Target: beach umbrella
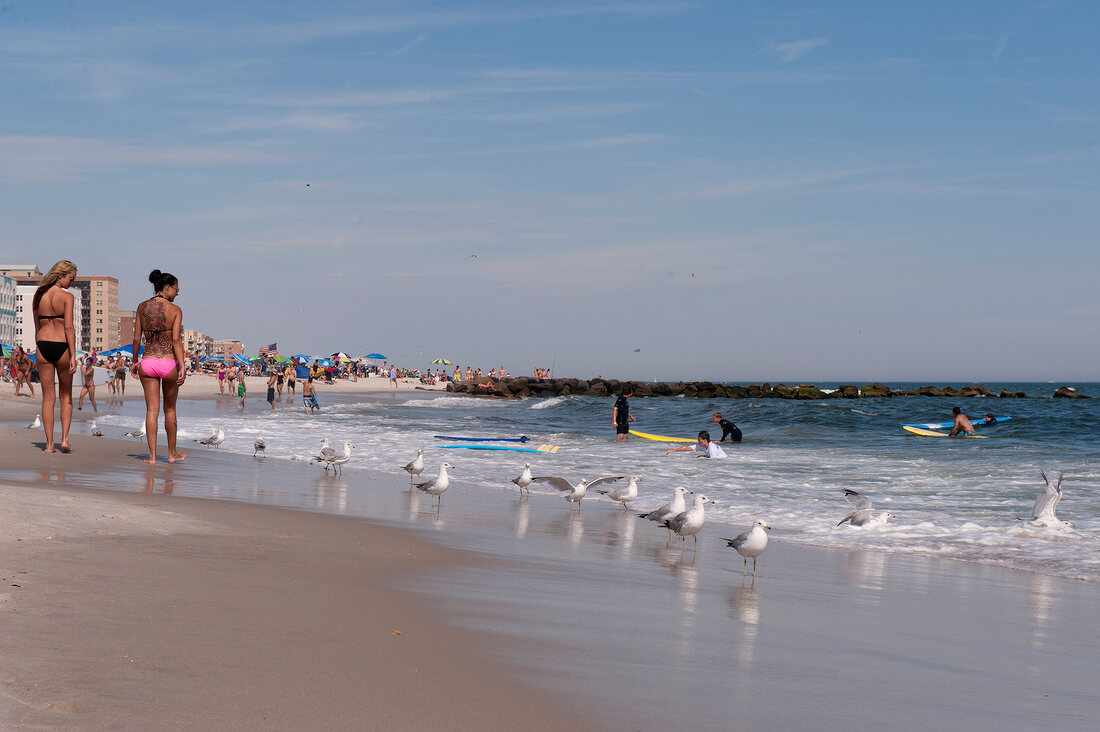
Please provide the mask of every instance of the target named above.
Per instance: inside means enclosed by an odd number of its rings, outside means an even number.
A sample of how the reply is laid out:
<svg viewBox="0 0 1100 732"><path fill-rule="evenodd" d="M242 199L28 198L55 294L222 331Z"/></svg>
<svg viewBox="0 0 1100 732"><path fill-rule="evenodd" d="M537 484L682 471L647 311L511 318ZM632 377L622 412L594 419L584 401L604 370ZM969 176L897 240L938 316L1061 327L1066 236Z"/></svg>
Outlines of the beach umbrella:
<svg viewBox="0 0 1100 732"><path fill-rule="evenodd" d="M317 359L318 364L324 367L330 367L334 365L332 359L328 358Z"/></svg>
<svg viewBox="0 0 1100 732"><path fill-rule="evenodd" d="M242 354L232 354L235 359L240 362L246 365L251 365L251 361L247 357Z"/></svg>
<svg viewBox="0 0 1100 732"><path fill-rule="evenodd" d="M371 360L387 360L387 357L385 355L378 353L368 354L365 358Z"/></svg>
<svg viewBox="0 0 1100 732"><path fill-rule="evenodd" d="M300 364L308 364L312 359L311 355L305 354L298 354L291 357L293 361L294 361Z"/></svg>
<svg viewBox="0 0 1100 732"><path fill-rule="evenodd" d="M431 361L431 364L440 365L453 365L453 362L441 357Z"/></svg>
<svg viewBox="0 0 1100 732"><path fill-rule="evenodd" d="M10 358L12 354L12 347L8 345L4 344L0 344L0 354L5 358Z"/></svg>
<svg viewBox="0 0 1100 732"><path fill-rule="evenodd" d="M350 360L346 353L339 351L341 352L336 352L330 355L330 358L337 360Z"/></svg>

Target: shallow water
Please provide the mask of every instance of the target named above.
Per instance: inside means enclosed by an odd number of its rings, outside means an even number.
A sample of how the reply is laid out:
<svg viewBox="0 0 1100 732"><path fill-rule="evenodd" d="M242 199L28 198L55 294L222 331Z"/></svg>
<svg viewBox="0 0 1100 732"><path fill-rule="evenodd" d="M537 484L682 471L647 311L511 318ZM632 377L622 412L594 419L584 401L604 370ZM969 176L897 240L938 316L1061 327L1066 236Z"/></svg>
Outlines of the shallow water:
<svg viewBox="0 0 1100 732"><path fill-rule="evenodd" d="M307 459L325 436L337 447L346 440L356 445L347 471L348 494L326 505L305 507L340 513L357 513L353 473L364 468L405 477L401 467L424 447L429 476L444 459L457 467L452 477L464 485L500 490L530 461L536 475L560 475L575 480L603 475L637 475L643 478L636 508L643 510L665 503L673 486L684 485L717 501L707 509L708 522L734 525L707 533L726 534L763 517L787 540L803 544L954 558L1100 582L1100 400L1047 399L1057 384L986 384L993 390L1027 391L1029 399L959 399L920 397L811 401L660 398L631 400L636 430L685 437L714 426L708 416L719 410L745 431L744 443L724 446L730 459L712 462L686 454L664 455L670 444L638 439L615 444L610 419L613 400L583 397L513 400L493 400L432 393L403 393L336 398L321 391L323 411L308 417L296 401L272 412L257 398L243 414L235 409L236 399L180 402L180 423L185 437L202 437L220 425L228 435L220 450L252 455L255 432L263 430L270 460ZM990 411L1013 420L979 430L992 439L958 440L914 437L899 429L902 422L948 421L956 402L973 418ZM547 443L562 446L557 454L442 449L434 435L530 436L529 446ZM1051 477L1065 470L1059 517L1076 525L1073 529L1035 528L1024 521L1041 486L1040 467ZM849 512L842 490L857 490L897 517L883 526L835 526ZM132 399L97 421L109 435L137 427L144 411L140 400ZM263 496L263 487L226 486L233 498L294 505L300 498ZM1082 393L1100 398L1100 384L1072 384ZM889 384L894 389L917 385Z"/></svg>

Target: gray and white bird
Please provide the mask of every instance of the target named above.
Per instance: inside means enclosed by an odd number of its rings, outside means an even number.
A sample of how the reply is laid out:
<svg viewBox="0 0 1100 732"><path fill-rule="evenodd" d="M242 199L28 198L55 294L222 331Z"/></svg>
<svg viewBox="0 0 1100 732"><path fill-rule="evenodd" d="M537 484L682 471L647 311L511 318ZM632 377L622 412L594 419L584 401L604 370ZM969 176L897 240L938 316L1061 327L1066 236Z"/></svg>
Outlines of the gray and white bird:
<svg viewBox="0 0 1100 732"><path fill-rule="evenodd" d="M531 470L531 465L527 462L524 468L518 477L512 479L511 481L520 488L521 495L526 488L529 495L530 491L529 486L534 480Z"/></svg>
<svg viewBox="0 0 1100 732"><path fill-rule="evenodd" d="M323 466L326 471L331 467L335 474L342 473L342 466L346 464L350 461L352 448L355 446L351 443L346 441L343 444L343 451L334 453L326 458Z"/></svg>
<svg viewBox="0 0 1100 732"><path fill-rule="evenodd" d="M570 502L570 512L584 497L588 489L597 485L614 482L626 476L605 476L590 481L582 479L576 486L563 477L553 476L532 477L532 482L545 483L566 494L565 499Z"/></svg>
<svg viewBox="0 0 1100 732"><path fill-rule="evenodd" d="M423 454L423 449L418 449L417 452L416 458L402 468L410 475L410 483L423 472L425 465Z"/></svg>
<svg viewBox="0 0 1100 732"><path fill-rule="evenodd" d="M682 487L676 487L673 491L673 497L671 501L652 511L638 514L639 517L662 524L686 510L685 495L694 493L690 490ZM668 536L671 538L671 529Z"/></svg>
<svg viewBox="0 0 1100 732"><path fill-rule="evenodd" d="M747 572L747 559L751 557L754 561L753 578L756 573L756 558L762 554L768 544L768 537L764 529L772 529L764 520L755 520L750 530L742 533L731 539L723 538L729 548L734 548L744 559L744 566L743 577Z"/></svg>
<svg viewBox="0 0 1100 732"><path fill-rule="evenodd" d="M1043 490L1038 493L1033 506L1031 521L1035 526L1054 527L1074 527L1072 523L1058 519L1056 515L1056 508L1062 497L1061 485L1063 478L1063 472L1059 471L1057 483L1052 486L1044 472L1040 470L1045 485Z"/></svg>
<svg viewBox="0 0 1100 732"><path fill-rule="evenodd" d="M147 433L145 423L142 423L140 427L136 430L126 433L125 432L125 436L134 438L139 440L145 438Z"/></svg>
<svg viewBox="0 0 1100 732"><path fill-rule="evenodd" d="M681 538L682 542L686 542L686 536L692 535L697 548L697 535L705 523L705 503L716 503L703 494L696 494L692 508L675 516L665 522L664 526L672 531Z"/></svg>
<svg viewBox="0 0 1100 732"><path fill-rule="evenodd" d="M605 495L612 500L620 503L621 510L627 509L627 504L637 499L638 495L638 483L642 478L638 476L630 476L627 487L611 490L598 490L598 493Z"/></svg>
<svg viewBox="0 0 1100 732"><path fill-rule="evenodd" d="M853 511L838 522L836 526L838 527L846 522L850 522L852 526L860 527L872 524L885 524L890 518L897 518L890 512L880 512L876 514L873 510L873 504L871 500L857 492L844 488L845 497Z"/></svg>
<svg viewBox="0 0 1100 732"><path fill-rule="evenodd" d="M42 424L41 419L41 414L37 414L32 423L26 426L26 429L36 429L41 428Z"/></svg>
<svg viewBox="0 0 1100 732"><path fill-rule="evenodd" d="M102 437L103 433L98 427L95 420L93 420L90 425L89 432L92 437Z"/></svg>
<svg viewBox="0 0 1100 732"><path fill-rule="evenodd" d="M327 437L321 439L321 446L318 453L310 457L310 463L326 463L329 458L337 453L330 445Z"/></svg>
<svg viewBox="0 0 1100 732"><path fill-rule="evenodd" d="M263 452L266 458L266 442L262 436L262 431L258 431L254 443L254 458L259 452Z"/></svg>
<svg viewBox="0 0 1100 732"><path fill-rule="evenodd" d="M194 440L203 445L219 447L225 439L225 434L222 428L217 427L212 434L207 437L200 440ZM144 425L142 431L144 434Z"/></svg>
<svg viewBox="0 0 1100 732"><path fill-rule="evenodd" d="M441 504L441 496L449 487L450 482L448 469L454 470L454 465L444 462L440 464L438 475L434 478L415 484L418 489L428 493L433 496L433 500L439 499Z"/></svg>

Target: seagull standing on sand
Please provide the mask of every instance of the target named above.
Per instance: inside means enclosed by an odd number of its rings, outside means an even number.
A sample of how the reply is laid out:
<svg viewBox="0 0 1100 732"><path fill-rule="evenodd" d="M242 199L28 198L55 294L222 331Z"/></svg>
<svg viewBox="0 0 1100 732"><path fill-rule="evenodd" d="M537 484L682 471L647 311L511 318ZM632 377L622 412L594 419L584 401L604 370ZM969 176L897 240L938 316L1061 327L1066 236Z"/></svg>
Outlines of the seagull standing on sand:
<svg viewBox="0 0 1100 732"><path fill-rule="evenodd" d="M686 546L686 535L692 535L695 542L694 546L697 547L697 535L705 523L705 503L716 503L704 495L699 494L695 496L692 508L675 516L664 523L665 527L679 535L682 541Z"/></svg>
<svg viewBox="0 0 1100 732"><path fill-rule="evenodd" d="M26 426L26 429L37 429L42 427L41 419L41 415L38 413L32 423Z"/></svg>
<svg viewBox="0 0 1100 732"><path fill-rule="evenodd" d="M423 457L423 449L418 449L416 458L402 468L410 475L410 483L423 472L425 465Z"/></svg>
<svg viewBox="0 0 1100 732"><path fill-rule="evenodd" d="M343 451L339 453L335 453L325 459L325 470L327 471L330 466L332 467L335 475L342 472L342 466L350 461L351 451L354 446L349 442L344 442L343 447Z"/></svg>
<svg viewBox="0 0 1100 732"><path fill-rule="evenodd" d="M685 511L686 507L685 498L685 494L693 494L691 490L681 487L676 487L673 491L673 497L670 503L667 503L656 509L647 513L638 514L639 517L662 524L666 521ZM668 535L671 539L671 530Z"/></svg>
<svg viewBox="0 0 1100 732"><path fill-rule="evenodd" d="M449 478L448 469L455 469L453 465L445 462L440 464L438 476L421 483L417 483L416 486L420 491L428 492L433 497L433 501L438 498L441 505L441 496L449 487L450 482Z"/></svg>
<svg viewBox="0 0 1100 732"><path fill-rule="evenodd" d="M335 454L335 451L329 444L328 438L322 438L321 447L318 453L310 458L310 463L322 463L327 462L328 458Z"/></svg>
<svg viewBox="0 0 1100 732"><path fill-rule="evenodd" d="M1037 526L1064 527L1073 527L1072 523L1058 519L1055 512L1056 508L1062 497L1061 485L1064 473L1059 472L1056 484L1052 486L1042 470L1040 470L1045 486L1035 499L1032 512L1032 523Z"/></svg>
<svg viewBox="0 0 1100 732"><path fill-rule="evenodd" d="M625 510L628 503L637 499L638 495L638 483L642 478L638 476L630 476L627 487L613 490L598 490L598 493L606 495L613 500L620 503L621 510Z"/></svg>
<svg viewBox="0 0 1100 732"><path fill-rule="evenodd" d="M258 452L264 452L266 458L266 443L262 436L262 431L258 431L257 435L254 442L254 458Z"/></svg>
<svg viewBox="0 0 1100 732"><path fill-rule="evenodd" d="M130 437L137 439L143 439L146 435L146 428L145 423L142 423L139 429L126 433L125 432L125 436Z"/></svg>
<svg viewBox="0 0 1100 732"><path fill-rule="evenodd" d="M530 463L526 463L524 468L519 476L515 478L511 481L519 487L522 495L524 488L530 494L529 486L533 480Z"/></svg>
<svg viewBox="0 0 1100 732"><path fill-rule="evenodd" d="M103 435L102 431L98 427L95 420L92 420L90 427L90 435L93 437L102 437Z"/></svg>
<svg viewBox="0 0 1100 732"><path fill-rule="evenodd" d="M870 524L885 524L890 518L896 518L892 513L882 512L876 515L873 511L873 502L861 494L845 488L845 497L853 511L838 522L837 527L846 522L850 522L852 526L860 527Z"/></svg>
<svg viewBox="0 0 1100 732"><path fill-rule="evenodd" d="M225 434L222 428L218 427L211 435L203 439L194 441L204 445L219 447L222 442L224 442ZM144 427L143 425L142 430L144 436Z"/></svg>
<svg viewBox="0 0 1100 732"><path fill-rule="evenodd" d="M732 539L722 538L728 542L727 546L735 549L744 559L744 566L743 577L747 572L747 559L751 557L754 561L753 578L756 573L756 559L766 548L769 539L764 529L771 530L770 526L761 520L756 520L749 531L740 534Z"/></svg>
<svg viewBox="0 0 1100 732"><path fill-rule="evenodd" d="M558 490L567 493L565 499L570 502L570 511L585 497L588 488L605 483L610 483L621 479L625 476L607 476L588 481L583 479L575 486L563 477L551 476L532 477L533 482L547 483Z"/></svg>

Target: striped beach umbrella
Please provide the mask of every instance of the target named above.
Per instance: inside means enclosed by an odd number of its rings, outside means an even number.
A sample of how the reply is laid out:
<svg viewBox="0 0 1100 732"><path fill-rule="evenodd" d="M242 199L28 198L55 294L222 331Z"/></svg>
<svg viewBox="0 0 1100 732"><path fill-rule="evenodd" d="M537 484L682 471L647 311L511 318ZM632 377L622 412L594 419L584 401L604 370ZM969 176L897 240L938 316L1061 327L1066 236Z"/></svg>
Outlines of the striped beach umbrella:
<svg viewBox="0 0 1100 732"><path fill-rule="evenodd" d="M441 357L431 361L431 364L440 365L453 365L452 362L442 357Z"/></svg>

